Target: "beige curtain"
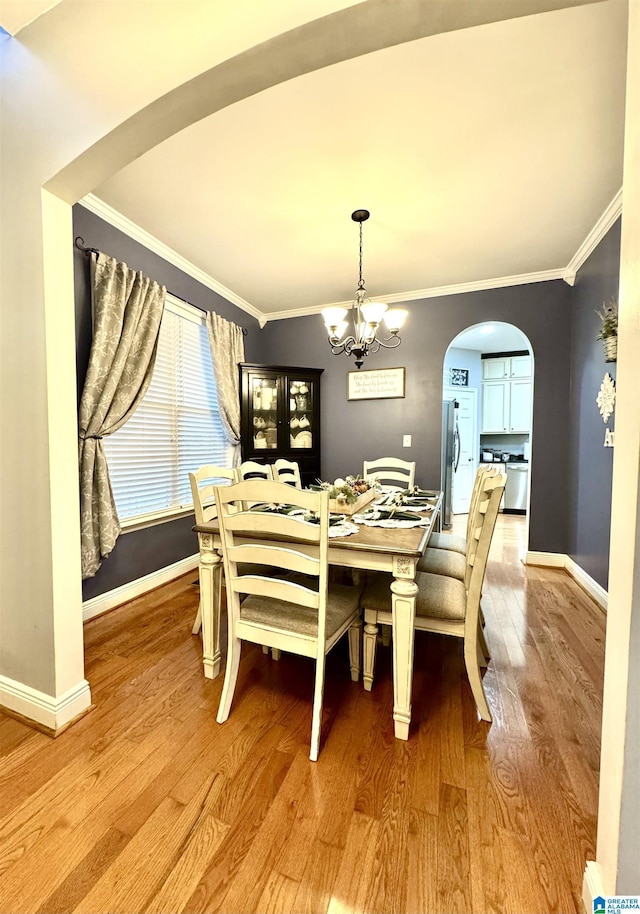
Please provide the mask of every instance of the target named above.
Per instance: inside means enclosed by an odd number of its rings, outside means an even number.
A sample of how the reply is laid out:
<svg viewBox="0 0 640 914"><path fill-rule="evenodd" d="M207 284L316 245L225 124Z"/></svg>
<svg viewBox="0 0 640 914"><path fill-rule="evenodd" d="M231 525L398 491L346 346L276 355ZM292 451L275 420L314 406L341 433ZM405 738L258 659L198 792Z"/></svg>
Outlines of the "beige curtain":
<svg viewBox="0 0 640 914"><path fill-rule="evenodd" d="M81 553L83 578L92 577L112 550L120 532L120 525L113 496L102 439L119 429L132 415L146 392L152 376L166 289L138 272L129 269L127 265L100 253L95 264L93 287L93 336L88 369L79 409L79 461L81 516Z"/></svg>
<svg viewBox="0 0 640 914"><path fill-rule="evenodd" d="M223 423L228 439L234 447L232 465L240 465L240 402L239 363L244 361L244 341L242 328L209 311L206 316L206 323L212 355L220 409Z"/></svg>

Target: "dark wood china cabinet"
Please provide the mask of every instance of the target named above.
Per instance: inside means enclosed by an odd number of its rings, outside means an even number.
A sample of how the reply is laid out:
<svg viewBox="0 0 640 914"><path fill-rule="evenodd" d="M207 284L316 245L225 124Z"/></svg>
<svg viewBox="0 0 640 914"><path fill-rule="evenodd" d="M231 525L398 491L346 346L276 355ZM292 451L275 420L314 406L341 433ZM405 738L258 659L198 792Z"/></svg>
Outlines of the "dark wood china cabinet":
<svg viewBox="0 0 640 914"><path fill-rule="evenodd" d="M321 478L320 453L320 376L323 370L282 366L267 366L243 362L240 367L241 403L241 437L242 459L270 463L280 458L297 461L300 468L303 485L307 485Z"/></svg>

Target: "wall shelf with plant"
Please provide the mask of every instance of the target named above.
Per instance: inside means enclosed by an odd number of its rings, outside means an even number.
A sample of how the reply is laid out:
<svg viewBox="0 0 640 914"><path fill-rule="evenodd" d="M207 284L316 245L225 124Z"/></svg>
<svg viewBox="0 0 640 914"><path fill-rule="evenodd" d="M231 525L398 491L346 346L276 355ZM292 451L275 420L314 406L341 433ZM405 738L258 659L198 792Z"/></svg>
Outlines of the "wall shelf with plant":
<svg viewBox="0 0 640 914"><path fill-rule="evenodd" d="M616 299L612 298L609 302L605 302L600 310L595 311L601 321L601 328L596 338L602 340L605 354L605 362L615 362L617 358L618 318L618 304Z"/></svg>

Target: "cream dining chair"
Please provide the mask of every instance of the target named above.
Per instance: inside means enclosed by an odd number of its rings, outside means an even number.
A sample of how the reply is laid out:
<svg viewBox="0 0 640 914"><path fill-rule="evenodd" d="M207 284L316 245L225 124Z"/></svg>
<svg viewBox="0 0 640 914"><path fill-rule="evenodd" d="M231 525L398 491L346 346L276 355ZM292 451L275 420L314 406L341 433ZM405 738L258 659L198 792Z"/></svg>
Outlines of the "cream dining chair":
<svg viewBox="0 0 640 914"><path fill-rule="evenodd" d="M326 654L348 630L351 673L354 682L359 678L361 662L361 615L358 589L328 582L329 493L302 490L280 482L249 481L216 489L226 579L228 616L228 654L224 681L217 719L222 724L229 716L239 669L242 640L313 658L316 665L313 705L310 759L316 761L319 752ZM259 499L274 504L287 505L316 514L320 521L314 522L268 511L238 509ZM279 569L279 577L268 577L264 574L241 574L241 563L248 563Z"/></svg>
<svg viewBox="0 0 640 914"><path fill-rule="evenodd" d="M472 490L466 532L464 536L460 535L440 533L432 533L427 548L417 564L417 570L430 573L447 575L464 581L466 572L466 562L465 558L469 548L475 509L482 482L487 477L497 475L498 467L482 466L477 471ZM451 540L451 546L446 544Z"/></svg>
<svg viewBox="0 0 640 914"><path fill-rule="evenodd" d="M498 511L506 480L504 473L485 477L481 482L472 522L472 533L466 559L465 581L443 575L419 572L415 575L417 586L415 629L449 635L463 639L465 666L478 711L482 719L490 722L492 718L482 683L480 668L484 664L480 644L480 600L488 556ZM367 585L362 599L365 620L364 637L364 686L368 691L372 689L377 643L377 627L379 623L392 624L391 595L391 575L378 574L372 577Z"/></svg>
<svg viewBox="0 0 640 914"><path fill-rule="evenodd" d="M415 483L415 462L406 461L391 457L385 457L369 461L365 460L363 464L363 477L375 477L379 483L388 489L397 490L412 488Z"/></svg>
<svg viewBox="0 0 640 914"><path fill-rule="evenodd" d="M462 535L439 533L432 533L427 548L417 564L417 571L445 575L464 581L466 572L466 556L469 548L475 507L482 482L485 478L497 475L498 467L486 466L478 467L471 495L466 534ZM491 657L485 634L485 622L482 608L479 609L480 625L478 636L484 667Z"/></svg>
<svg viewBox="0 0 640 914"><path fill-rule="evenodd" d="M273 480L274 476L273 471L273 466L270 464L263 464L256 461L244 461L237 467L237 476L238 480L257 479Z"/></svg>
<svg viewBox="0 0 640 914"><path fill-rule="evenodd" d="M468 518L467 530L465 535L457 534L433 532L429 540L429 548L453 551L465 556L467 549L467 543L474 502L478 492L480 483L485 475L495 475L498 471L498 467L493 467L489 465L481 465L478 469L475 479L470 500L470 506Z"/></svg>
<svg viewBox="0 0 640 914"><path fill-rule="evenodd" d="M263 464L256 461L244 461L237 467L237 481L247 480L270 481L275 480L273 464ZM246 509L252 505L245 505Z"/></svg>
<svg viewBox="0 0 640 914"><path fill-rule="evenodd" d="M291 461L281 458L275 461L273 468L274 479L294 486L298 488L302 488L301 475L299 465L296 461Z"/></svg>
<svg viewBox="0 0 640 914"><path fill-rule="evenodd" d="M214 465L205 465L189 473L189 477L193 501L196 525L202 525L212 522L217 516L217 508L215 502L215 491L214 486L220 484L220 480L227 480L227 484L237 481L236 469ZM192 630L192 634L198 634L201 628L202 613L200 604L197 613ZM219 649L219 633L217 633L217 646ZM202 584L200 590L201 595L203 591Z"/></svg>

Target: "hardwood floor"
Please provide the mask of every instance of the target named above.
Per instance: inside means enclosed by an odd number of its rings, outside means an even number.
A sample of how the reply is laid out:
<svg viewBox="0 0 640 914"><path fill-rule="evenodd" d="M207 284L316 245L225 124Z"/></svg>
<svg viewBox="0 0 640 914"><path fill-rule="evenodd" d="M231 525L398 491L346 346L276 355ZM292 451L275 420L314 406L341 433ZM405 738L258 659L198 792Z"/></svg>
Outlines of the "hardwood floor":
<svg viewBox="0 0 640 914"><path fill-rule="evenodd" d="M229 720L222 727L214 721L222 683L203 679L199 639L190 634L199 595L191 574L86 625L86 671L96 709L54 740L0 713L0 911L7 912L331 912L420 912L513 912L581 912L580 892L585 859L594 859L605 616L563 571L523 567L518 558L524 547L522 518L499 517L482 600L492 658L485 679L494 724L479 722L464 671L460 641L417 633L412 732L407 743L393 739L390 649L380 647L373 692L350 680L346 638L328 657L322 750L317 764L309 761L313 662L288 655L276 663L256 648L244 648L237 691Z"/></svg>

